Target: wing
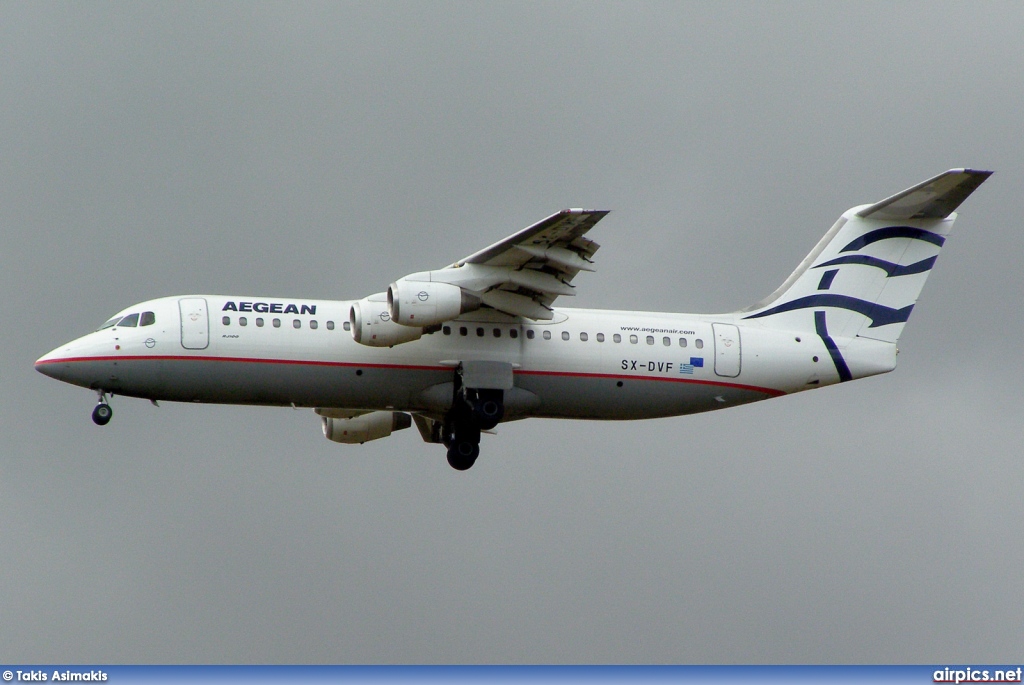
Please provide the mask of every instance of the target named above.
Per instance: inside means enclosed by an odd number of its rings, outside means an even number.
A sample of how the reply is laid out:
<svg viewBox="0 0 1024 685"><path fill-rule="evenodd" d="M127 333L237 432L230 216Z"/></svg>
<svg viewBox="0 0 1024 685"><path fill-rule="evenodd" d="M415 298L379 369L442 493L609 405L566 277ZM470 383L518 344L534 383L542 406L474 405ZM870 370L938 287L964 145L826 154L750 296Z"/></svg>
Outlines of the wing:
<svg viewBox="0 0 1024 685"><path fill-rule="evenodd" d="M496 284L481 295L484 304L507 313L527 316L531 318L550 319L550 306L559 295L571 296L575 294L571 282L579 271L594 271L592 257L599 248L597 243L583 236L609 212L605 210L566 209L555 214L457 262L453 267L457 268L472 265L507 269L508 277L504 282ZM537 309L538 303L545 311Z"/></svg>
<svg viewBox="0 0 1024 685"><path fill-rule="evenodd" d="M601 210L568 209L557 213L443 269L409 275L392 284L390 301L399 300L408 312L415 302L412 298L395 293L415 292L425 301L429 293L412 284L443 283L459 287L462 292L463 312L469 300L514 316L545 320L552 319L551 305L557 297L575 295L571 280L581 271L594 271L591 259L600 245L584 237L586 233L609 212ZM398 316L395 320L406 324L406 317Z"/></svg>
<svg viewBox="0 0 1024 685"><path fill-rule="evenodd" d="M582 237L609 212L605 210L566 209L555 214L457 262L454 266L460 266L468 263L521 268L533 262L533 266L540 268L546 260L552 267L571 277L581 270L592 271L590 258L599 249L599 244ZM552 256L544 255L547 250L552 250Z"/></svg>

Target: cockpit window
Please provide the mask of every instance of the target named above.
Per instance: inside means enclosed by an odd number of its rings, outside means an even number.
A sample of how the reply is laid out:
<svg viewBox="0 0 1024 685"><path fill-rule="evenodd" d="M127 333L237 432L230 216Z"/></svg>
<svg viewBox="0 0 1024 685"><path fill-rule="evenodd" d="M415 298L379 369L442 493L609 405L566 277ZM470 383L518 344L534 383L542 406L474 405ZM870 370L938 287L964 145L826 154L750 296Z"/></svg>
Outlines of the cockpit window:
<svg viewBox="0 0 1024 685"><path fill-rule="evenodd" d="M150 311L148 312L142 312L139 324L141 326L147 326L155 324L155 313Z"/></svg>
<svg viewBox="0 0 1024 685"><path fill-rule="evenodd" d="M122 317L120 316L116 316L110 319L96 330L103 330L112 327L119 322Z"/></svg>
<svg viewBox="0 0 1024 685"><path fill-rule="evenodd" d="M135 313L126 316L120 320L117 324L118 327L135 327L138 325L139 317L139 313Z"/></svg>

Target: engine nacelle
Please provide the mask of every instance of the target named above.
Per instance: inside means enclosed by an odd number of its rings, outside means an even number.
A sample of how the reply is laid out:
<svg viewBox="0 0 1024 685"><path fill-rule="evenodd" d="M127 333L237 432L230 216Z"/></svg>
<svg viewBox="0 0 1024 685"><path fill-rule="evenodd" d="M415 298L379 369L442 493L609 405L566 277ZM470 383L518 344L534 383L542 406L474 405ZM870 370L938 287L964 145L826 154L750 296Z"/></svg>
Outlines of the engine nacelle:
<svg viewBox="0 0 1024 685"><path fill-rule="evenodd" d="M449 283L424 281L409 281L401 279L389 287L387 294L388 309L393 321L404 326L427 327L439 325L462 314L479 309L482 304L481 299L468 293L458 286Z"/></svg>
<svg viewBox="0 0 1024 685"><path fill-rule="evenodd" d="M322 428L324 436L331 441L348 444L354 444L382 438L389 436L392 432L410 427L411 423L411 415L400 412L376 411L351 418L340 418L322 417Z"/></svg>
<svg viewBox="0 0 1024 685"><path fill-rule="evenodd" d="M376 347L387 347L419 339L423 334L422 328L398 325L394 322L389 311L385 293L379 293L355 302L350 309L350 317L351 332L355 341L364 345Z"/></svg>

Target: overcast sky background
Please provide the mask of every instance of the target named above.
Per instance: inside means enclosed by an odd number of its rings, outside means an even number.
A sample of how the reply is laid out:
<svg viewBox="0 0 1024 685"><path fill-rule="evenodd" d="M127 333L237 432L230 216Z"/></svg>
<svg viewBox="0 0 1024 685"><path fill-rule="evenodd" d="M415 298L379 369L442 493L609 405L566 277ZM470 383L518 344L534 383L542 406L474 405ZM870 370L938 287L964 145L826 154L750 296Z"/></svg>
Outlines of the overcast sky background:
<svg viewBox="0 0 1024 685"><path fill-rule="evenodd" d="M5 2L0 7L0 263L3 311L0 410L0 660L13 662L1000 662L1019 662L1024 641L1024 430L1021 425L1024 166L1024 7L1019 3L405 3L339 4ZM360 447L327 442L312 411L163 404L116 397L110 426L92 425L93 394L35 373L33 360L137 301L194 292L348 299L379 291L405 273L443 266L566 206L613 209L596 230L598 273L579 275L576 306L706 312L737 310L774 290L846 208L882 198L958 165L997 171L967 202L900 343L899 369L885 376L711 414L631 423L528 421L500 427L471 471L457 474L413 429Z"/></svg>

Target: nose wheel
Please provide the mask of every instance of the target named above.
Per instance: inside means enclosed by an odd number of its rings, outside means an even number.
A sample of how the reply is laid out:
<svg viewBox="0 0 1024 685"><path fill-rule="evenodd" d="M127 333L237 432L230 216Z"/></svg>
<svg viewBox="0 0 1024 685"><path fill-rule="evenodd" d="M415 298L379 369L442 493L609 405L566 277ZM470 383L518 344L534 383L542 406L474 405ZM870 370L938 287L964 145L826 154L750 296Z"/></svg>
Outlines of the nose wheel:
<svg viewBox="0 0 1024 685"><path fill-rule="evenodd" d="M92 420L96 425L103 426L110 422L112 415L112 409L108 403L105 393L100 392L100 400L92 412Z"/></svg>

